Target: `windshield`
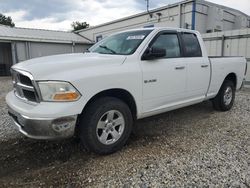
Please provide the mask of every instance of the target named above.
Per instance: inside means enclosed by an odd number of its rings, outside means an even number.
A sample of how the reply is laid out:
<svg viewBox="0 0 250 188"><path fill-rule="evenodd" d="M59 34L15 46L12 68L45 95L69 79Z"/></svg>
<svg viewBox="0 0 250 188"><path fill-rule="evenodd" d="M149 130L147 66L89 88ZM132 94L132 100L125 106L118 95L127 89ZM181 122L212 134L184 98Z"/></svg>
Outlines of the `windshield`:
<svg viewBox="0 0 250 188"><path fill-rule="evenodd" d="M92 52L104 54L112 54L125 55L129 55L135 52L135 51L139 46L142 42L152 30L140 30L136 31L132 31L120 33L116 34L106 38L99 42L89 49L89 52Z"/></svg>

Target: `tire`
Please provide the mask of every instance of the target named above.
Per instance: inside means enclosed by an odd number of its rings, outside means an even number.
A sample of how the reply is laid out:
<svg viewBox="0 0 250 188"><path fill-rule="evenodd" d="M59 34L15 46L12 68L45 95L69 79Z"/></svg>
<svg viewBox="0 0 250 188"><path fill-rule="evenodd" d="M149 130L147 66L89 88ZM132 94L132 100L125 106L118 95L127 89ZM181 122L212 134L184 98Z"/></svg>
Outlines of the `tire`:
<svg viewBox="0 0 250 188"><path fill-rule="evenodd" d="M88 151L103 155L110 154L115 152L119 150L124 146L128 139L131 133L133 124L133 120L131 112L127 104L120 100L116 98L110 97L104 97L97 100L90 104L80 118L80 127L79 131L80 139L82 144Z"/></svg>
<svg viewBox="0 0 250 188"><path fill-rule="evenodd" d="M235 86L233 82L229 80L225 80L219 91L219 92L215 98L212 101L214 109L220 111L229 111L232 107L234 103L235 95Z"/></svg>

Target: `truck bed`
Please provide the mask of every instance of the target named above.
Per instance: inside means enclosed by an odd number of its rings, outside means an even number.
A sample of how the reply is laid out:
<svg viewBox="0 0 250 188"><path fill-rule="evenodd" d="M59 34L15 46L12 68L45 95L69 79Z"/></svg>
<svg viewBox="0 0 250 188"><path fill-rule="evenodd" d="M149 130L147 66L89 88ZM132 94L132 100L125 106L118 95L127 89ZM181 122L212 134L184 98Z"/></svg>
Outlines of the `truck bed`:
<svg viewBox="0 0 250 188"><path fill-rule="evenodd" d="M211 80L209 89L208 94L208 96L213 96L217 94L219 90L221 85L220 85L228 74L232 73L236 75L237 81L236 85L236 89L240 89L242 82L244 78L246 66L246 58L244 57L238 57L218 56L209 56L209 58L211 66Z"/></svg>

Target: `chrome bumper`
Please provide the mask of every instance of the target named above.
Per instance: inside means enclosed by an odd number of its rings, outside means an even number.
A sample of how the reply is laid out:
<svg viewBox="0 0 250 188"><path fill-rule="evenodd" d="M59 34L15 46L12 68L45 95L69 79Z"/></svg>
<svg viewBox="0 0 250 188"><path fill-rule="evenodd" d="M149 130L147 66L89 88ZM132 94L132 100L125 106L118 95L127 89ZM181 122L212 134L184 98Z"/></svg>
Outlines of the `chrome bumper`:
<svg viewBox="0 0 250 188"><path fill-rule="evenodd" d="M35 139L43 139L47 140L54 139L58 139L71 137L74 135L76 122L77 120L77 115L55 118L30 118L26 116L20 114L9 107L8 108L8 112L9 114L12 118L13 119L16 126L19 131L26 136Z"/></svg>

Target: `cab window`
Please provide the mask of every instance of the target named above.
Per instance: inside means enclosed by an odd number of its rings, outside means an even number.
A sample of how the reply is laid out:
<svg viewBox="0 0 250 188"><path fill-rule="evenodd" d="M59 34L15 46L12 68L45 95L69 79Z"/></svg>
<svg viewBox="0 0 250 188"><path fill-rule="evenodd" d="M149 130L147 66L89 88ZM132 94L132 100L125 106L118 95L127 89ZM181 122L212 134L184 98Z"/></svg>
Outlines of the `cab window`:
<svg viewBox="0 0 250 188"><path fill-rule="evenodd" d="M181 56L181 54L179 42L177 34L174 34L164 33L160 35L156 39L151 46L152 47L164 49L166 50L166 54L165 58L177 58Z"/></svg>
<svg viewBox="0 0 250 188"><path fill-rule="evenodd" d="M184 53L185 57L202 57L202 53L199 42L196 35L192 33L183 33L182 35L182 39L183 43Z"/></svg>

